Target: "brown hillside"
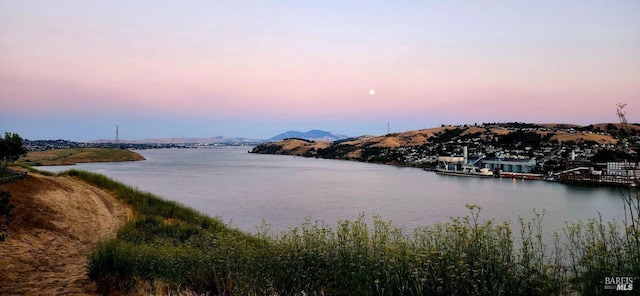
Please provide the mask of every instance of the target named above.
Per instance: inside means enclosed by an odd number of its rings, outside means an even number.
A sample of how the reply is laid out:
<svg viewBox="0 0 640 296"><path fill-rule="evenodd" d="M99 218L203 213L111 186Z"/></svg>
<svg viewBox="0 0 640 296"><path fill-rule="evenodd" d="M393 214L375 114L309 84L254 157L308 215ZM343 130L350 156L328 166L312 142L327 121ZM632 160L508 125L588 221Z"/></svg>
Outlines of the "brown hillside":
<svg viewBox="0 0 640 296"><path fill-rule="evenodd" d="M295 139L287 139L276 143L282 146L280 153L285 154L303 155L313 148L316 150L325 148L329 146L331 142L309 142L301 140Z"/></svg>
<svg viewBox="0 0 640 296"><path fill-rule="evenodd" d="M126 221L127 209L110 194L71 177L50 177L30 173L26 180L0 185L0 191L9 191L11 195L10 203L16 207L11 211L12 219L9 224L6 240L0 244L0 295L98 295L95 284L89 280L87 273L88 256L99 240L115 235L117 229Z"/></svg>
<svg viewBox="0 0 640 296"><path fill-rule="evenodd" d="M484 138L487 129L473 126L465 127L446 126L441 127L398 133L375 137L367 137L345 143L361 147L368 146L374 147L391 148L403 146L416 146L430 143L428 139L438 133L442 133L448 129L462 128L466 130L460 135L465 135L479 133L483 134L479 137ZM615 144L617 140L612 137L607 135L602 135L585 132L579 132L571 133L558 130L552 138L560 142L569 141L594 141L601 144ZM539 124L548 128L569 127L579 127L578 125L562 124ZM510 130L499 128L491 128L490 132L500 135L505 135L511 133ZM640 126L627 125L631 129L636 129L640 130ZM550 132L538 132L544 135Z"/></svg>
<svg viewBox="0 0 640 296"><path fill-rule="evenodd" d="M480 133L480 138L486 140L487 133L487 129L483 127L469 126L464 127L460 126L445 126L441 127L388 134L383 136L365 136L341 143L340 145L349 145L357 148L349 152L345 156L349 159L358 158L362 152L361 150L368 147L381 148L395 148L403 146L416 146L429 144L429 139L437 134L441 134L449 129L453 129L460 128L464 129L462 136L473 134ZM554 133L552 139L562 142L569 141L592 141L602 144L616 144L616 139L611 136L587 132L581 132L577 131L571 132L563 130L569 128L576 128L581 126L569 124L537 124L550 129L559 129L556 131L537 131L543 135ZM330 146L331 142L316 142L312 143L293 139L283 141L274 143L268 145L279 145L283 148L276 154L304 155L312 148L318 149ZM498 135L506 135L513 131L509 129L496 127L491 127L488 132ZM640 126L634 126L630 124L629 127L635 129L640 129ZM603 131L607 124L601 124Z"/></svg>
<svg viewBox="0 0 640 296"><path fill-rule="evenodd" d="M600 123L598 124L593 124L594 128L599 128L604 131L606 131L607 127L610 124L608 123ZM627 124L627 129L632 130L640 131L640 126L635 125L631 124ZM612 123L612 124L616 129L620 129L622 128L622 124L620 123Z"/></svg>
<svg viewBox="0 0 640 296"><path fill-rule="evenodd" d="M594 141L600 144L614 144L618 141L611 136L607 135L602 135L591 133L586 133L578 132L576 133L558 132L551 138L560 141L558 142L573 141L578 141L582 140L587 141Z"/></svg>
<svg viewBox="0 0 640 296"><path fill-rule="evenodd" d="M552 124L546 123L548 124L537 124L537 125L552 129L559 128L577 128L582 126L574 124L558 123L550 123Z"/></svg>
<svg viewBox="0 0 640 296"><path fill-rule="evenodd" d="M352 143L362 146L368 146L386 148L393 148L403 146L417 146L429 143L428 139L432 137L437 133L442 133L447 129L451 129L456 127L440 127L436 128L433 128L390 134L383 136L364 138L359 141L360 142Z"/></svg>
<svg viewBox="0 0 640 296"><path fill-rule="evenodd" d="M144 160L144 157L137 153L129 150L108 148L71 148L69 149L57 149L42 151L34 151L30 152L20 160L32 165L73 165L78 163L99 162L109 162L132 161Z"/></svg>

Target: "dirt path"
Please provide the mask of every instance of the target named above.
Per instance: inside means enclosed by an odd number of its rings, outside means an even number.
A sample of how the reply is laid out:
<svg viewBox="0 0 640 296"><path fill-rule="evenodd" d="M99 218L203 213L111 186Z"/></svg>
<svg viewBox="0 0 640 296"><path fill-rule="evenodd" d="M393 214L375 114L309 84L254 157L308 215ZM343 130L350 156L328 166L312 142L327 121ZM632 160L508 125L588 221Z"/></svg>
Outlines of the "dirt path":
<svg viewBox="0 0 640 296"><path fill-rule="evenodd" d="M87 270L87 257L100 240L114 235L119 227L126 221L127 209L110 194L71 177L49 177L31 173L26 180L0 185L0 191L9 191L11 195L10 202L14 206L6 240L0 243L0 295L98 295L95 284L88 279Z"/></svg>

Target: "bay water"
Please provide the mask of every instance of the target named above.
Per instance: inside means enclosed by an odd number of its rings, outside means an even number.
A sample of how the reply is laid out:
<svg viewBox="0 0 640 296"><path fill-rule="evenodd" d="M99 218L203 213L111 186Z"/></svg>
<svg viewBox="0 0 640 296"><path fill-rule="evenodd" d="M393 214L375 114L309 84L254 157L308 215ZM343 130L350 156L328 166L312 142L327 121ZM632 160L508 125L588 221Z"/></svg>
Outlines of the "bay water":
<svg viewBox="0 0 640 296"><path fill-rule="evenodd" d="M164 149L135 151L146 157L145 161L109 163L89 163L70 166L38 167L43 170L60 171L74 168L102 174L136 188L156 194L163 198L176 201L211 216L218 217L232 226L248 232L256 232L263 223L269 224L273 231L278 232L300 226L307 218L312 221L321 220L333 227L339 220L354 220L364 213L369 222L374 214L407 230L449 221L451 217L469 216L466 204L474 204L482 207L480 219L510 220L516 232L518 216L530 220L534 215L534 210L540 213L545 210L543 221L545 232L561 231L567 223L601 217L606 221L624 219L624 207L620 194L628 194L628 189L576 186L541 181L444 176L418 169L347 161L305 158L292 156L249 154L250 146L194 149Z"/></svg>

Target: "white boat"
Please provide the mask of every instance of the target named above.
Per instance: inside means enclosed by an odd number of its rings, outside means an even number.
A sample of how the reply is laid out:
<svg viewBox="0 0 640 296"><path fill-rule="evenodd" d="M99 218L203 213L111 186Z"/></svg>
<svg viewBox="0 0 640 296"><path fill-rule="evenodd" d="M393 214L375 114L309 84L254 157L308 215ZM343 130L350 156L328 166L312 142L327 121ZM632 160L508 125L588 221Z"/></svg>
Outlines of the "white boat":
<svg viewBox="0 0 640 296"><path fill-rule="evenodd" d="M459 169L455 170L451 170L444 168L437 169L435 172L442 175L465 176L476 177L492 177L494 176L493 172L486 168L480 168L473 166L463 166Z"/></svg>
<svg viewBox="0 0 640 296"><path fill-rule="evenodd" d="M435 170L436 174L449 175L460 176L483 177L492 177L494 176L493 172L486 168L480 168L475 166L476 163L484 157L484 156L479 157L478 159L472 162L468 161L467 147L465 146L463 149L463 157L452 157L442 156L437 158L441 163L440 167Z"/></svg>

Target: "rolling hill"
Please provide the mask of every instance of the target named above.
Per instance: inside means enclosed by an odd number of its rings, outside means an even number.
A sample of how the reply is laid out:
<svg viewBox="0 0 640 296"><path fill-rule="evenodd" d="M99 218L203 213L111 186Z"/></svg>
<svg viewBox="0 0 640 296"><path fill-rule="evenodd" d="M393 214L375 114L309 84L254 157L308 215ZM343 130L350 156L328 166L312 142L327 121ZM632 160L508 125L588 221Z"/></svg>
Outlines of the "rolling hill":
<svg viewBox="0 0 640 296"><path fill-rule="evenodd" d="M364 136L339 140L331 142L307 140L296 137L275 142L260 144L253 149L252 153L280 154L337 159L343 159L381 163L414 165L431 156L457 154L462 146L469 146L470 151L485 154L500 151L514 157L532 157L541 159L551 153L570 150L589 151L614 147L618 141L616 137L622 128L620 124L601 124L584 126L561 124L496 123L479 125L447 126L389 134L381 136ZM637 136L640 132L640 125L629 124L626 131L633 141L638 141Z"/></svg>

